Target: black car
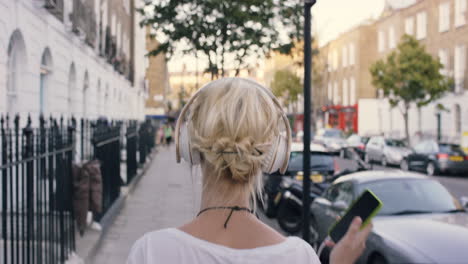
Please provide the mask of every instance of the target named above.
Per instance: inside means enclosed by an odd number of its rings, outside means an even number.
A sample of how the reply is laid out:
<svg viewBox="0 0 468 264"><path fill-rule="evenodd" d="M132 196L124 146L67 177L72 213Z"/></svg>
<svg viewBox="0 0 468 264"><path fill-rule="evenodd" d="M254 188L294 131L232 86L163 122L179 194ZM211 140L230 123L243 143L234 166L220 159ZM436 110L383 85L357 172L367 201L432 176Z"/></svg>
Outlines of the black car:
<svg viewBox="0 0 468 264"><path fill-rule="evenodd" d="M458 145L446 143L439 143L432 140L428 140L420 143L415 146L412 153L402 160L401 167L404 170L411 170L424 171L429 175L433 175L447 173L465 174L468 173L468 157Z"/></svg>
<svg viewBox="0 0 468 264"><path fill-rule="evenodd" d="M366 248L356 263L361 264L412 263L465 263L468 258L468 214L461 203L449 193L447 189L435 180L420 174L394 170L390 171L372 171L353 173L337 179L330 188L326 190L322 196L315 199L311 206L311 245L316 248L327 237L329 229L344 214L347 209L360 195L364 190L369 189L382 201L383 205L377 216L373 218L373 228L366 242ZM330 250L326 249L321 256L326 260Z"/></svg>
<svg viewBox="0 0 468 264"><path fill-rule="evenodd" d="M268 175L264 175L263 207L265 214L269 217L275 217L277 212L278 202L280 198L277 197L280 187L281 182L286 178L297 180L301 180L303 168L303 152L302 143L294 143L291 150L289 165L284 175L280 175L279 173L275 173ZM317 150L321 147L311 146L312 152L311 150L310 164L311 176L314 182L321 182L328 178L333 177L337 168L337 164L334 156L327 152Z"/></svg>

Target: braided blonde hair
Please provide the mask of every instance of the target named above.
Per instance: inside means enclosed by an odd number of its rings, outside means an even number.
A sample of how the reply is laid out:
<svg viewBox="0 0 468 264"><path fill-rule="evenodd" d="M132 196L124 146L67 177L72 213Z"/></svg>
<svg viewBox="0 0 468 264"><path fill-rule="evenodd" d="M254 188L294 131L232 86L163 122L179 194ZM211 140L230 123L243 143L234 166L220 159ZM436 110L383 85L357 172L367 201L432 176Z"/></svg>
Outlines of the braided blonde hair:
<svg viewBox="0 0 468 264"><path fill-rule="evenodd" d="M256 208L255 197L261 194L262 180L261 170L273 140L280 132L279 126L281 119L281 113L267 93L259 89L260 85L253 81L240 78L224 78L209 83L199 94L189 109L188 118L188 128L190 135L192 147L200 152L203 165L210 168L210 173L204 173L204 190L214 188L225 197L212 197L220 202L229 202L229 198L250 193Z"/></svg>

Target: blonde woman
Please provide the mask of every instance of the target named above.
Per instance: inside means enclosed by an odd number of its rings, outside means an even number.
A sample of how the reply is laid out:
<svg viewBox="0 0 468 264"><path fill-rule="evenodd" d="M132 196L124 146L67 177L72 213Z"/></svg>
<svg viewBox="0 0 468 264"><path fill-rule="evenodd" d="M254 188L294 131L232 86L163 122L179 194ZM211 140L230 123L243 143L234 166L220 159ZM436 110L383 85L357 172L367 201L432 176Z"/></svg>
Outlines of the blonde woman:
<svg viewBox="0 0 468 264"><path fill-rule="evenodd" d="M282 170L285 165L281 161L281 156L290 153L284 140L284 134L290 135L289 127L284 120L284 114L274 96L267 90L253 81L239 78L226 78L211 82L203 88L191 99L182 112L175 131L177 153L193 164L201 164L203 186L200 212L192 221L178 228L171 228L147 233L134 244L128 259L128 264L183 263L201 263L205 264L224 263L320 263L316 254L309 244L297 237L285 237L260 221L254 214L256 197L261 197L261 173L267 163L270 170L279 166L273 164L278 159ZM354 263L364 249L364 244L372 225L360 230L360 219L355 219L346 236L333 248L329 263L336 264ZM189 148L183 149L185 145Z"/></svg>

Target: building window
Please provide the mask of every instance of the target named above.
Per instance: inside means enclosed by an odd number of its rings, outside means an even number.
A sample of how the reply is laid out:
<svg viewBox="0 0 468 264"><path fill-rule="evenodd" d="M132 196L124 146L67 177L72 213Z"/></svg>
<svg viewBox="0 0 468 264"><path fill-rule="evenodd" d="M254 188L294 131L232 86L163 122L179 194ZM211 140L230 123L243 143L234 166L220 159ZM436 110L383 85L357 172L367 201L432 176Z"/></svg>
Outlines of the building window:
<svg viewBox="0 0 468 264"><path fill-rule="evenodd" d="M455 107L455 119L454 117L455 125L455 136L458 137L461 135L462 129L462 123L461 112L461 108L459 104L456 104Z"/></svg>
<svg viewBox="0 0 468 264"><path fill-rule="evenodd" d="M351 77L350 82L349 104L351 105L355 105L356 103L356 82L354 77Z"/></svg>
<svg viewBox="0 0 468 264"><path fill-rule="evenodd" d="M334 49L333 56L333 70L337 70L338 68L338 52L335 50Z"/></svg>
<svg viewBox="0 0 468 264"><path fill-rule="evenodd" d="M332 88L332 83L328 83L328 101L331 102L332 102L333 96L332 91L333 93Z"/></svg>
<svg viewBox="0 0 468 264"><path fill-rule="evenodd" d="M347 106L349 103L349 96L348 83L347 79L345 79L343 80L342 89L342 102L343 106Z"/></svg>
<svg viewBox="0 0 468 264"><path fill-rule="evenodd" d="M455 0L455 23L455 27L458 27L464 25L466 22L467 1L468 0Z"/></svg>
<svg viewBox="0 0 468 264"><path fill-rule="evenodd" d="M421 12L417 14L417 27L416 38L419 40L426 38L427 32L427 13L425 12Z"/></svg>
<svg viewBox="0 0 468 264"><path fill-rule="evenodd" d="M342 51L342 64L344 68L348 66L348 53L347 46L343 46Z"/></svg>
<svg viewBox="0 0 468 264"><path fill-rule="evenodd" d="M334 89L333 94L333 102L335 105L339 103L340 100L338 99L340 99L339 96L338 84L336 81L334 84L333 91Z"/></svg>
<svg viewBox="0 0 468 264"><path fill-rule="evenodd" d="M438 53L439 58L440 62L443 66L443 67L440 72L441 74L446 75L447 75L449 67L448 63L448 54L447 49L440 49Z"/></svg>
<svg viewBox="0 0 468 264"><path fill-rule="evenodd" d="M405 34L412 35L414 35L414 17L409 17L405 19Z"/></svg>
<svg viewBox="0 0 468 264"><path fill-rule="evenodd" d="M455 57L454 68L454 74L455 88L455 92L458 93L462 91L464 86L464 77L466 62L466 47L463 45L459 45L455 47L455 52L454 59Z"/></svg>
<svg viewBox="0 0 468 264"><path fill-rule="evenodd" d="M439 6L439 32L444 32L449 30L450 26L450 2L444 2L446 3L441 3Z"/></svg>
<svg viewBox="0 0 468 264"><path fill-rule="evenodd" d="M22 87L24 83L24 78L21 78L26 75L27 63L25 43L22 35L19 30L15 30L12 34L9 41L8 46L7 55L8 53L7 68L6 100L6 101L0 101L0 104L6 103L6 109L7 113L9 113L11 117L18 112L18 106L20 97L18 95L19 91Z"/></svg>
<svg viewBox="0 0 468 264"><path fill-rule="evenodd" d="M395 29L393 26L389 28L389 48L392 49L396 47L396 42Z"/></svg>
<svg viewBox="0 0 468 264"><path fill-rule="evenodd" d="M329 52L328 55L328 59L327 68L328 72L331 72L332 70L332 65L333 67L332 62L332 53Z"/></svg>
<svg viewBox="0 0 468 264"><path fill-rule="evenodd" d="M385 48L385 36L383 31L381 29L378 33L378 50L379 52L383 52Z"/></svg>
<svg viewBox="0 0 468 264"><path fill-rule="evenodd" d="M82 112L83 118L86 118L88 113L87 108L88 108L89 86L89 78L88 73L86 70L84 77L83 85L82 98Z"/></svg>
<svg viewBox="0 0 468 264"><path fill-rule="evenodd" d="M97 99L97 113L98 115L102 115L102 102L101 87L101 83L100 79L98 79L97 90L96 101Z"/></svg>
<svg viewBox="0 0 468 264"><path fill-rule="evenodd" d="M74 63L72 63L70 67L69 73L68 84L68 96L67 100L68 106L68 111L70 116L77 113L76 112L76 71Z"/></svg>
<svg viewBox="0 0 468 264"><path fill-rule="evenodd" d="M355 64L355 48L354 43L350 43L349 46L348 53L349 51L349 65L352 66Z"/></svg>
<svg viewBox="0 0 468 264"><path fill-rule="evenodd" d="M52 67L52 58L50 52L50 51L47 47L42 54L40 69L39 90L39 113L44 115L45 114L47 109L46 109L49 104L48 101L48 93L50 89L49 85L50 85L51 81Z"/></svg>

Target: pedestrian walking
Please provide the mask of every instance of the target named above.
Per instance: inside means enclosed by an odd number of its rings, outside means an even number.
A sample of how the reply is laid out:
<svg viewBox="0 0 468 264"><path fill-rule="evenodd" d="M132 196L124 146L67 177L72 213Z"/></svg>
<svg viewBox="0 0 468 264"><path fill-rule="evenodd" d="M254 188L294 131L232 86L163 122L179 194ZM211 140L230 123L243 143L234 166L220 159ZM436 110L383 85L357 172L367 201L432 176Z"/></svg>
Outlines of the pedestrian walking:
<svg viewBox="0 0 468 264"><path fill-rule="evenodd" d="M164 132L166 144L168 146L170 146L172 138L173 132L173 130L171 124L167 123L169 124L166 124L164 128Z"/></svg>
<svg viewBox="0 0 468 264"><path fill-rule="evenodd" d="M262 173L271 173L278 170L282 173L286 170L289 160L291 136L288 120L279 103L270 91L253 81L239 78L225 78L211 82L194 95L182 110L175 129L176 153L177 161L184 160L193 166L201 166L203 186L200 211L192 221L178 228L170 228L148 233L138 240L131 250L126 264L174 263L201 263L205 264L226 263L312 263L316 264L320 262L315 252L308 243L297 237L285 237L269 227L257 218L255 214L257 197L262 197ZM334 246L330 256L330 264L347 263L354 263L363 251L366 239L371 229L371 224L360 231L361 220L355 219L344 238Z"/></svg>
<svg viewBox="0 0 468 264"><path fill-rule="evenodd" d="M161 126L158 128L157 137L157 143L158 145L161 144L165 143L164 138L164 130L163 126Z"/></svg>

